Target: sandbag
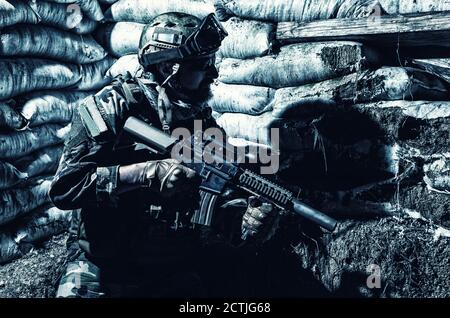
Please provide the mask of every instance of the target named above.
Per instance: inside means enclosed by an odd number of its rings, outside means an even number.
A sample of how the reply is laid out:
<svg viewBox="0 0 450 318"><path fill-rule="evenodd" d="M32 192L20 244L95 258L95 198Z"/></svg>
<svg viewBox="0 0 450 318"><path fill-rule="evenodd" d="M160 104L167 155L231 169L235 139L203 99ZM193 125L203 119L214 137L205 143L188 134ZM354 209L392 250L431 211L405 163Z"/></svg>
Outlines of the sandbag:
<svg viewBox="0 0 450 318"><path fill-rule="evenodd" d="M275 22L291 21L306 22L336 18L367 17L372 13L374 7L378 4L378 0L261 0L257 1L239 0L217 0L216 3L218 14L222 19L227 19L231 16L236 16L249 19L263 20L267 20Z"/></svg>
<svg viewBox="0 0 450 318"><path fill-rule="evenodd" d="M25 59L20 58L12 60L0 60L0 83L3 83L0 87L0 99L4 99L35 90L40 89L62 88L74 85L81 80L77 66L72 64L63 64L53 61L41 59Z"/></svg>
<svg viewBox="0 0 450 318"><path fill-rule="evenodd" d="M222 23L229 35L223 40L220 50L216 53L220 57L225 57L241 59L246 59L263 56L268 53L271 48L274 37L274 30L275 28L273 24L257 21L245 20L237 18L231 18L229 21Z"/></svg>
<svg viewBox="0 0 450 318"><path fill-rule="evenodd" d="M11 100L9 101L0 101L0 131L17 130L24 128L28 124L25 118L12 107L16 103Z"/></svg>
<svg viewBox="0 0 450 318"><path fill-rule="evenodd" d="M431 190L448 194L450 194L450 162L449 158L441 158L430 163L424 164L424 174L425 172L424 180L427 185Z"/></svg>
<svg viewBox="0 0 450 318"><path fill-rule="evenodd" d="M142 68L139 62L137 54L129 54L131 55L126 55L118 59L111 67L106 73L106 76L114 78L115 77L120 75L124 75L128 72L133 76L135 76L141 69Z"/></svg>
<svg viewBox="0 0 450 318"><path fill-rule="evenodd" d="M3 264L13 260L21 257L22 256L22 252L20 250L19 246L14 240L14 236L8 231L0 231L0 264Z"/></svg>
<svg viewBox="0 0 450 318"><path fill-rule="evenodd" d="M83 17L83 19L79 22L69 25L68 30L69 30L76 33L77 34L83 35L92 33L97 27L98 26L98 22L97 22L85 17Z"/></svg>
<svg viewBox="0 0 450 318"><path fill-rule="evenodd" d="M122 21L128 21L142 23L150 23L153 18L160 14L168 12L178 12L190 14L197 16L200 18L204 17L211 13L215 12L213 0L160 0L156 1L140 0L120 0L115 3L104 13L107 20L119 22Z"/></svg>
<svg viewBox="0 0 450 318"><path fill-rule="evenodd" d="M7 99L21 94L38 90L47 89L70 88L82 90L93 90L101 87L108 83L108 79L104 77L106 72L115 61L112 57L107 57L100 61L88 64L79 65L64 63L43 59L29 59L21 58L0 60L0 90L0 99Z"/></svg>
<svg viewBox="0 0 450 318"><path fill-rule="evenodd" d="M376 61L370 61L368 57L368 52L361 44L353 42L324 42L320 43L310 43L294 44L282 47L279 54L257 58L249 60L228 59L224 59L220 62L219 69L219 80L225 83L234 84L243 84L261 86L267 86L277 88L295 86L318 82L346 75L359 70L364 63L376 64Z"/></svg>
<svg viewBox="0 0 450 318"><path fill-rule="evenodd" d="M0 7L0 28L1 28L18 24L36 24L40 23L66 30L71 30L76 33L81 34L86 34L91 32L95 29L97 22L85 17L80 20L79 15L69 4L46 2L47 1L26 2L18 0L8 0L15 9L13 10L2 10Z"/></svg>
<svg viewBox="0 0 450 318"><path fill-rule="evenodd" d="M74 85L83 79L80 78L80 72L78 66L73 64L64 64L54 61L42 59L32 59L16 58L18 59L0 60L0 90L0 99L5 99L16 96L20 94L40 89L54 89L68 87Z"/></svg>
<svg viewBox="0 0 450 318"><path fill-rule="evenodd" d="M101 21L105 18L104 17L102 10L98 1L96 0L48 0L46 1L52 2L68 4L73 6L75 4L79 6L82 12L83 13L90 19L94 20L95 21Z"/></svg>
<svg viewBox="0 0 450 318"><path fill-rule="evenodd" d="M367 102L375 100L410 100L446 101L450 99L449 83L430 73L420 70L412 68L390 67L384 67L372 72L366 72L357 79L357 93L356 100Z"/></svg>
<svg viewBox="0 0 450 318"><path fill-rule="evenodd" d="M105 57L108 53L89 35L81 36L65 31L61 31L50 27L27 25L22 25L3 29L0 35L0 55L7 56L19 56L38 57L55 59L67 62L79 63L83 64L98 61Z"/></svg>
<svg viewBox="0 0 450 318"><path fill-rule="evenodd" d="M4 0L0 0L0 12L5 12L12 11L14 10L14 6L9 3L8 1Z"/></svg>
<svg viewBox="0 0 450 318"><path fill-rule="evenodd" d="M446 11L450 10L450 2L446 0L384 0L379 0L379 1L385 11L390 14L403 14L418 13L431 12Z"/></svg>
<svg viewBox="0 0 450 318"><path fill-rule="evenodd" d="M245 85L233 85L217 82L211 86L213 95L213 97L209 102L209 106L215 111L222 113L241 113L253 115L257 115L265 112L267 107L274 97L275 90L270 88Z"/></svg>
<svg viewBox="0 0 450 318"><path fill-rule="evenodd" d="M93 92L61 91L41 91L25 95L17 99L19 106L16 107L16 111L29 122L30 127L51 123L64 123L71 122L73 111L82 100Z"/></svg>
<svg viewBox="0 0 450 318"><path fill-rule="evenodd" d="M15 241L20 244L37 242L45 239L51 236L59 234L68 229L70 224L71 218L73 211L69 210L61 210L53 206L49 205L35 210L29 215L20 220L15 233Z"/></svg>
<svg viewBox="0 0 450 318"><path fill-rule="evenodd" d="M30 177L35 177L41 175L46 175L55 173L59 165L60 160L63 152L63 145L57 145L55 146L47 147L32 153L28 156L15 160L14 161L14 166L23 173Z"/></svg>
<svg viewBox="0 0 450 318"><path fill-rule="evenodd" d="M130 22L120 22L116 23L111 23L103 25L96 30L96 38L109 53L116 57L121 57L130 54L137 54L139 50L139 44L141 35L144 28L145 24Z"/></svg>
<svg viewBox="0 0 450 318"><path fill-rule="evenodd" d="M35 180L25 187L5 190L0 191L0 225L10 222L18 217L27 213L38 207L50 202L50 199L48 193L50 189L52 177L40 178L42 179Z"/></svg>
<svg viewBox="0 0 450 318"><path fill-rule="evenodd" d="M0 189L7 189L19 184L24 181L25 181L28 176L27 174L20 171L14 166L11 164L7 162L0 161Z"/></svg>
<svg viewBox="0 0 450 318"><path fill-rule="evenodd" d="M73 211L62 211L50 205L46 205L31 212L31 215L21 219L6 230L0 231L0 264L6 263L22 256L30 251L34 243L41 241L50 237L61 233L68 229Z"/></svg>
<svg viewBox="0 0 450 318"><path fill-rule="evenodd" d="M253 116L244 114L232 113L225 113L217 119L217 124L224 129L227 135L234 138L241 138L266 145L271 145L271 142L269 133L270 127L274 126L274 119L269 112L258 116Z"/></svg>
<svg viewBox="0 0 450 318"><path fill-rule="evenodd" d="M217 119L218 125L222 127L229 137L244 139L251 142L268 147L277 152L281 149L281 154L289 153L294 151L304 153L313 151L317 148L315 138L315 130L307 123L298 118L292 118L292 120L281 120L272 116L271 112L267 112L257 116L235 113L225 113Z"/></svg>
<svg viewBox="0 0 450 318"><path fill-rule="evenodd" d="M352 74L344 77L298 87L281 88L276 91L272 104L274 117L300 116L303 112L313 111L321 107L335 106L340 103L349 103L347 104L397 100L415 100L446 101L450 100L450 93L448 83L429 73L417 69L394 67L384 67L375 71Z"/></svg>
<svg viewBox="0 0 450 318"><path fill-rule="evenodd" d="M108 69L113 65L116 60L108 55L106 58L100 61L93 63L80 65L80 75L81 81L79 81L77 85L72 88L77 89L84 91L97 90L102 88L106 85L110 83L111 79L105 76Z"/></svg>
<svg viewBox="0 0 450 318"><path fill-rule="evenodd" d="M64 127L65 126L54 124L47 125L44 125L28 129L24 131L8 134L4 134L0 135L0 159L9 159L18 158L29 154L39 149L50 146L63 143L66 136L70 129L70 124Z"/></svg>
<svg viewBox="0 0 450 318"><path fill-rule="evenodd" d="M8 189L23 183L25 182L30 178L42 175L46 175L55 173L59 165L59 163L63 150L63 145L58 145L41 149L27 156L12 161L14 164L4 161L0 161L0 189Z"/></svg>
<svg viewBox="0 0 450 318"><path fill-rule="evenodd" d="M95 21L99 21L99 22L104 20L104 15L100 5L97 0L77 0L77 2L80 6L82 10L87 16L89 18Z"/></svg>

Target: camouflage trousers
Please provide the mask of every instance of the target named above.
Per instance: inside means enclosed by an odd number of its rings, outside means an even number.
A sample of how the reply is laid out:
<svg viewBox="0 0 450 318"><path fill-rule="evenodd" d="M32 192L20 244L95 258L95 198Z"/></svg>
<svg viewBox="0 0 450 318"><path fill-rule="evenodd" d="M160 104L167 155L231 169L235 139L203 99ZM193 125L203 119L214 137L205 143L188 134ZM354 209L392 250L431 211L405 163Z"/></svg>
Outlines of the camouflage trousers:
<svg viewBox="0 0 450 318"><path fill-rule="evenodd" d="M88 260L83 253L77 259L68 263L59 285L56 297L59 298L99 298L105 296L105 293L100 286L100 268Z"/></svg>

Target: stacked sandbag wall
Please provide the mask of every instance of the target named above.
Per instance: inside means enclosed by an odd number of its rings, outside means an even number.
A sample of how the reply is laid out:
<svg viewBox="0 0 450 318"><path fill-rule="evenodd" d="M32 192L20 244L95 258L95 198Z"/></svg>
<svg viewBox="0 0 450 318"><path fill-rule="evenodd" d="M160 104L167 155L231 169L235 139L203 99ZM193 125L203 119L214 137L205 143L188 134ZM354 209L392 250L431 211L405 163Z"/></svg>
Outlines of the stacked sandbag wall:
<svg viewBox="0 0 450 318"><path fill-rule="evenodd" d="M50 73L70 84L65 86L53 78L33 83L33 90L84 91L88 88L78 80L71 80L75 65L89 65L119 59L106 73L106 79L128 72L135 76L141 70L137 60L139 38L144 26L160 13L171 11L187 12L202 17L215 11L229 34L217 55L216 62L220 77L213 86L214 96L210 103L218 122L230 136L265 145L280 148L281 166L276 178L287 187L299 194L299 198L339 219L340 225L332 235L296 218L289 218L280 231L295 229L285 246L297 253L299 264L336 295L399 297L420 297L449 296L448 260L450 256L449 177L450 67L447 59L414 59L387 61L391 56L386 50L356 42L346 41L283 44L276 39L278 22L294 21L305 23L318 20L371 17L380 14L409 14L449 10L448 1L366 0L254 0L116 0L100 0L101 16L95 1L77 1L81 12L86 12L76 28L70 28L52 15L45 14L48 9L71 5L74 0L59 0L39 6L40 2L8 1L21 10L20 18L7 18L4 28L19 23L58 29L76 35L82 33L83 40L100 45L108 54L95 54L95 48L88 49L88 56L103 56L89 64L75 59L87 54L74 54L61 64L61 50L35 49L36 60L29 61L30 49L25 46L9 64L18 69L31 65L42 65L41 58L54 60L59 67ZM15 112L26 104L19 99L31 92L5 87L2 99L8 130L5 136L29 133L28 130L60 124L48 115L31 125L30 115ZM9 173L16 189L37 188L39 184L20 184L27 173L22 166L15 166L13 150L5 150ZM374 272L381 279L380 287L369 284L368 280ZM270 128L279 128L280 141L271 140ZM58 141L44 142L45 147L58 147ZM8 13L12 6L6 6L0 2L0 7ZM95 90L106 82L100 81L90 89ZM43 148L32 143L36 152ZM43 52L53 52L51 56L42 56ZM58 139L59 133L48 140Z"/></svg>
<svg viewBox="0 0 450 318"><path fill-rule="evenodd" d="M72 211L61 211L51 205L48 193L52 178L57 169L62 153L64 141L69 132L73 111L84 98L102 87L110 81L110 77L105 77L106 72L115 60L93 37L92 33L104 19L103 11L98 0L55 0L43 1L9 0L0 2L0 205L0 263L5 263L21 256L31 248L35 243L67 230Z"/></svg>

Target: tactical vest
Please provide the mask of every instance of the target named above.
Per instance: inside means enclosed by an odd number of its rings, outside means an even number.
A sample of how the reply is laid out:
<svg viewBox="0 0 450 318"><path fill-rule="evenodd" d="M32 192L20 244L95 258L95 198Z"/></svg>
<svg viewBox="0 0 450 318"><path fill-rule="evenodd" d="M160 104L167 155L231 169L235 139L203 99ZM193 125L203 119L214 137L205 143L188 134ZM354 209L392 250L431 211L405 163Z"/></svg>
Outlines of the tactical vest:
<svg viewBox="0 0 450 318"><path fill-rule="evenodd" d="M116 77L111 84L109 89L102 93L106 95L99 94L93 97L94 106L98 109L103 120L107 122L107 115L102 108L102 99L108 97L108 92L114 90L124 98L129 107L132 111L131 115L141 119L157 128L162 129L161 123L159 119L158 112L156 111L157 95L146 94L143 90L142 83L139 85L139 79L134 78L129 74ZM84 222L81 218L80 211L78 215L74 217L71 229L71 240L68 241L68 244L81 240L82 242L86 238ZM196 119L201 119L204 129L217 125L211 115L211 111L207 108L204 112L196 115ZM71 148L88 137L88 132L84 129L75 129L78 133L71 137L66 145ZM193 131L193 119L182 122L178 122L176 127L183 127ZM82 244L85 251L91 253L89 245ZM72 125L83 125L80 121L75 119ZM156 233L152 236L157 236L160 234ZM163 228L160 232L166 232Z"/></svg>

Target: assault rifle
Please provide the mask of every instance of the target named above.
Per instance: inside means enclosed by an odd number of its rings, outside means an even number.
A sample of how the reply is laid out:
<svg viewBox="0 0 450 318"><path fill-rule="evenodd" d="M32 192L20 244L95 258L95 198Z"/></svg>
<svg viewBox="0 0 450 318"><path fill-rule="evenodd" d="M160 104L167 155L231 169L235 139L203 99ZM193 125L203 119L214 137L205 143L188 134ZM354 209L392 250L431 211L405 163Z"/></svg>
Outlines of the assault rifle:
<svg viewBox="0 0 450 318"><path fill-rule="evenodd" d="M164 155L171 154L175 146L180 150L180 161L187 167L195 171L203 179L200 186L201 196L200 208L195 213L192 220L193 224L200 224L210 226L213 218L214 208L217 198L229 188L236 188L256 197L263 202L271 203L280 209L293 212L315 223L329 231L333 231L337 224L336 220L318 211L296 199L293 193L271 181L248 169L244 169L236 162L228 162L219 156L213 160L203 160L206 145L217 142L213 139L206 138L201 131L197 132L188 140L181 141L171 136L135 117L129 117L124 126L124 131L130 135L137 142L145 145L157 154Z"/></svg>

